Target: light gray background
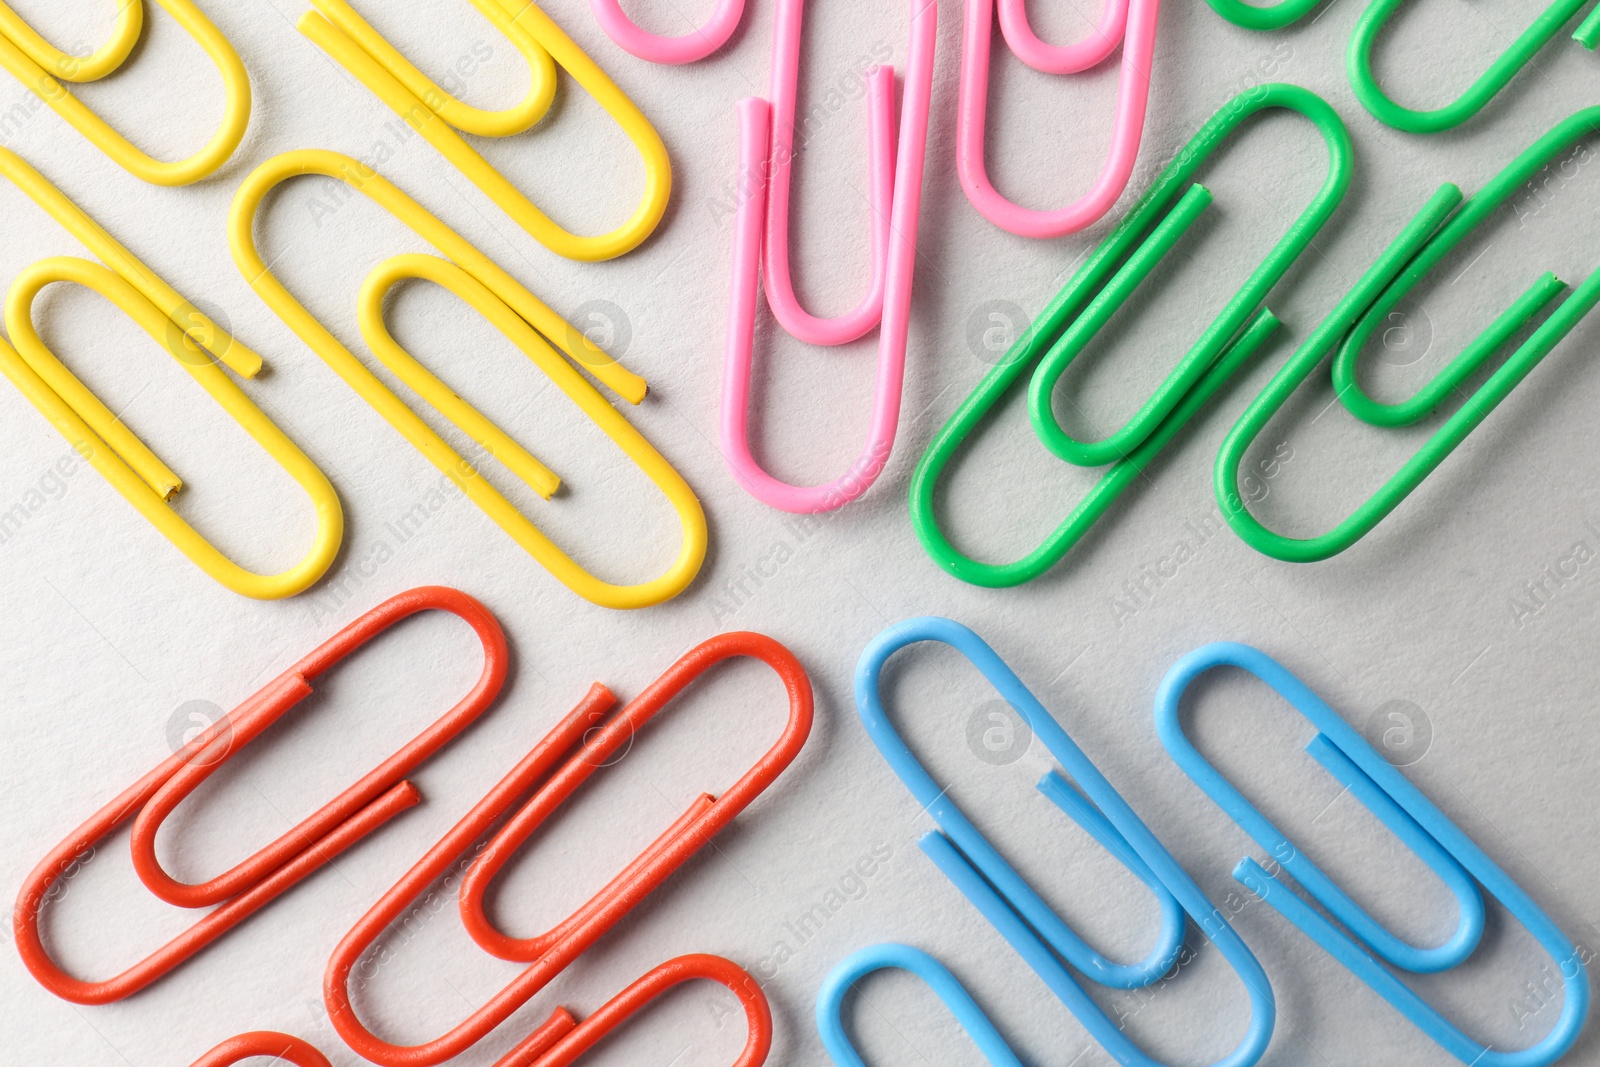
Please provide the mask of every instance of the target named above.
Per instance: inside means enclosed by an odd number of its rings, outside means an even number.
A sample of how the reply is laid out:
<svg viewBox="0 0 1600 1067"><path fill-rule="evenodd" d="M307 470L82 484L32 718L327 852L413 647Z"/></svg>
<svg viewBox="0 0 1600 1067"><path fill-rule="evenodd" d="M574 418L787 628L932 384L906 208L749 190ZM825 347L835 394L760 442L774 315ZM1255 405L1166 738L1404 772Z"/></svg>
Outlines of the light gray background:
<svg viewBox="0 0 1600 1067"><path fill-rule="evenodd" d="M1598 944L1596 562L1520 626L1511 601L1579 544L1598 551L1595 323L1580 328L1400 511L1351 552L1313 567L1272 562L1223 533L1128 619L1112 600L1213 512L1211 458L1231 419L1441 180L1475 189L1554 122L1596 98L1594 58L1561 38L1487 112L1458 132L1422 139L1381 128L1354 101L1341 71L1359 0L1335 0L1307 26L1264 36L1230 28L1200 2L1166 5L1137 193L1204 119L1240 88L1280 78L1324 93L1351 124L1358 169L1346 204L1269 304L1290 327L1058 569L1023 589L984 592L946 577L920 551L906 518L906 482L929 437L999 354L967 341L999 300L1034 314L1107 227L1061 241L1027 242L989 226L965 202L953 167L960 3L944 0L904 414L893 462L864 500L803 527L738 490L715 448L730 246L736 98L765 91L773 5L757 0L726 51L690 68L655 68L614 48L578 0L549 8L655 121L674 160L673 205L653 241L613 264L570 264L530 240L418 138L393 145L390 113L293 30L301 0L206 3L249 67L257 100L248 138L230 166L187 190L142 186L43 109L0 134L187 296L222 313L272 368L246 390L325 467L347 510L346 548L328 581L288 603L256 604L220 588L172 549L93 473L83 469L0 550L0 663L6 682L0 886L15 887L51 844L163 756L194 700L228 709L367 606L420 583L454 584L485 600L513 639L516 671L493 713L415 776L427 801L146 993L114 1006L81 1009L52 998L0 952L0 1046L14 1063L181 1065L232 1033L274 1027L314 1040L341 1066L357 1062L326 1023L318 990L327 953L360 913L597 679L632 696L689 645L726 628L768 631L804 660L818 692L815 734L792 770L730 830L464 1063L488 1063L560 1001L584 1015L657 962L690 950L723 953L764 975L778 1025L773 1064L825 1062L810 1016L819 981L845 953L885 939L915 943L948 961L1031 1063L1111 1062L915 847L929 824L858 728L849 684L860 648L890 621L935 612L973 624L1014 667L1216 900L1239 892L1227 872L1253 846L1169 761L1153 735L1153 690L1178 655L1211 639L1243 639L1281 659L1358 726L1398 699L1432 740L1406 773L1583 944ZM232 191L251 168L282 150L319 145L369 158L388 142L383 171L565 314L606 301L627 362L653 385L632 419L698 489L712 525L712 550L696 586L669 605L623 615L578 601L460 498L403 544L387 526L432 491L440 477L268 311L232 266L223 231ZM161 849L173 870L196 879L236 862L420 729L476 672L471 640L459 623L424 617L363 652L169 824ZM308 544L311 514L300 492L132 325L93 294L54 287L35 310L48 340L189 482L178 509L246 563L278 569ZM508 928L531 932L566 914L702 790L720 791L776 736L781 693L762 669L739 665L699 688L511 869L494 903ZM656 574L676 550L673 515L635 469L478 318L420 284L394 299L390 319L401 341L567 478L568 492L529 513L604 576ZM967 732L994 711L992 691L951 654L897 659L887 687L902 727L939 778L1075 926L1120 959L1144 955L1156 918L1148 893L1030 788L1049 761L1037 745L998 769ZM1305 122L1278 117L1252 125L1206 173L1218 206L1066 389L1101 431L1129 414L1321 181L1324 152ZM1201 746L1373 911L1413 940L1439 940L1454 918L1445 890L1298 750L1310 731L1258 685L1219 676L1191 701ZM1407 395L1544 268L1578 281L1596 261L1593 149L1542 179L1418 293L1406 322L1365 363L1384 396ZM797 273L809 304L830 311L853 304L865 277L864 124L855 76L880 42L905 64L903 5L826 3L808 14L802 107L828 113L797 166ZM1267 1064L1443 1064L1452 1061L1269 909L1248 902L1235 921L1273 979L1280 1012ZM1052 206L1088 187L1105 157L1116 67L1072 79L1035 75L997 48L989 158L1002 188L1029 205ZM763 317L757 451L777 474L811 482L833 477L857 455L869 411L874 343L826 352L793 343ZM1354 425L1318 378L1260 441L1294 453L1257 509L1281 530L1313 532L1347 514L1422 438ZM566 81L547 124L483 153L557 218L582 231L607 229L630 210L641 184L637 158L592 101ZM956 469L942 510L965 546L1010 559L1042 538L1093 480L1045 456L1015 405ZM333 183L315 178L286 187L260 221L261 241L290 287L351 343L359 279L380 258L421 244L365 201L319 221L313 204ZM398 1040L437 1035L515 973L475 949L449 911L425 916L360 996L365 1016ZM191 152L220 116L216 74L171 20L158 12L130 70L81 94L160 156ZM76 875L46 921L50 944L76 974L109 975L189 921L141 892L117 836ZM1463 86L1531 18L1535 4L1411 4L1379 53L1384 81L1407 101L1440 101ZM1550 962L1496 909L1483 950L1462 972L1416 983L1482 1041L1526 1046L1556 1018ZM1155 996L1099 993L1154 1055L1206 1064L1237 1043L1246 1002L1213 951ZM473 103L515 100L526 74L515 52L462 0L390 0L361 9L431 74L486 46L464 92ZM595 1064L724 1065L742 1042L730 997L710 986L685 989L592 1057ZM901 975L869 981L850 1021L875 1065L978 1063L929 992ZM0 508L21 500L68 447L13 389L0 389ZM80 250L10 187L5 189L4 278L41 256ZM103 40L109 4L14 3L57 42ZM875 848L891 856L804 944L785 926L823 902ZM711 0L628 5L651 29L678 30L709 12ZM1056 41L1082 34L1095 10L1035 3L1039 32ZM1600 1063L1592 1033L1568 1062ZM7 78L0 113L29 98Z"/></svg>

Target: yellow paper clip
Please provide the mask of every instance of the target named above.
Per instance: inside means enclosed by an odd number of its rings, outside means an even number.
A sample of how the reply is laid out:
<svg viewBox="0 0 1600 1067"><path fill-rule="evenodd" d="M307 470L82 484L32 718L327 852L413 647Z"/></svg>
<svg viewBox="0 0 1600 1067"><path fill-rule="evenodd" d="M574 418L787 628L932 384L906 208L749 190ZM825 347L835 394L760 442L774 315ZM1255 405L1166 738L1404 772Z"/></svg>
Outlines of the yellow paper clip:
<svg viewBox="0 0 1600 1067"><path fill-rule="evenodd" d="M572 364L577 363L630 403L639 403L647 393L644 380L621 366L491 260L376 171L347 156L327 150L298 150L278 155L259 166L242 184L230 211L229 238L236 265L268 306L374 409L557 579L588 601L611 608L636 608L661 603L685 589L698 573L707 547L707 527L701 504L683 478ZM391 336L383 320L383 296L399 281L415 277L442 285L475 309L521 350L632 459L669 500L680 520L684 538L677 558L663 575L642 584L623 586L601 581L575 562L485 480L296 299L266 266L254 239L254 221L263 199L282 182L305 174L332 177L367 195L444 255L398 255L379 264L366 278L359 300L359 322L367 345L392 372L545 499L560 485L558 477L415 360Z"/></svg>
<svg viewBox="0 0 1600 1067"><path fill-rule="evenodd" d="M83 83L98 80L119 69L138 41L144 24L144 0L120 0L111 39L88 57L75 57L51 45L7 5L0 1L0 64L106 155L141 180L161 186L183 186L211 175L233 154L244 136L250 117L251 95L248 75L234 48L191 0L156 0L208 55L222 76L225 98L223 123L201 151L185 159L169 162L157 160L135 146L67 90L63 82Z"/></svg>
<svg viewBox="0 0 1600 1067"><path fill-rule="evenodd" d="M11 345L0 339L0 369L83 457L175 546L213 578L236 593L262 600L293 596L318 580L333 562L343 536L343 513L331 484L311 460L256 407L213 358L249 379L261 369L261 357L236 340L166 284L22 158L0 147L0 174L18 187L111 269L74 257L52 257L34 264L18 276L7 295L5 317ZM59 280L89 287L114 303L172 355L195 380L294 478L312 500L317 516L317 531L311 551L293 567L277 575L260 575L238 566L194 529L167 504L182 481L48 350L33 325L30 308L42 288Z"/></svg>
<svg viewBox="0 0 1600 1067"><path fill-rule="evenodd" d="M529 92L517 107L494 113L470 107L444 91L395 49L344 0L310 0L316 10L303 14L297 27L420 134L533 238L562 257L582 261L604 261L623 255L647 239L662 219L671 190L671 169L664 143L644 115L598 65L547 15L530 0L472 0L473 5L500 30L526 59L532 72ZM530 201L461 137L457 130L484 136L504 136L525 131L542 118L553 98L556 63L566 70L615 120L640 153L645 169L645 195L631 217L622 226L601 235L581 236L564 229Z"/></svg>

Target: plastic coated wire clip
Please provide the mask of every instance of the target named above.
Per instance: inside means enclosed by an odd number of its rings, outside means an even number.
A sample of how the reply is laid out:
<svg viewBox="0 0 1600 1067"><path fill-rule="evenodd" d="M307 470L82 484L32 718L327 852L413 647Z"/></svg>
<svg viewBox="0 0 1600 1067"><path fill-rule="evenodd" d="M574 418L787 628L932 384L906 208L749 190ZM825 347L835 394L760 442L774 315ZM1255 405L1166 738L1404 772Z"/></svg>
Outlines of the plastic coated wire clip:
<svg viewBox="0 0 1600 1067"><path fill-rule="evenodd" d="M726 462L745 490L770 506L798 514L835 510L863 495L881 474L893 449L901 405L929 119L938 9L931 0L910 0L911 43L896 146L893 113L894 71L880 66L867 74L872 275L867 293L852 311L834 318L816 318L801 307L792 287L788 230L803 0L778 0L769 100L753 97L739 101L741 195L737 212L722 390L721 447ZM848 472L826 484L796 487L762 470L750 451L748 427L758 285L764 274L766 298L779 322L797 339L831 347L859 339L876 326L879 331L873 409L867 443Z"/></svg>
<svg viewBox="0 0 1600 1067"><path fill-rule="evenodd" d="M756 633L719 634L690 650L638 696L603 724L616 698L599 684L368 911L335 948L324 977L324 994L333 1027L357 1054L384 1067L430 1067L460 1054L497 1028L616 924L761 794L795 758L809 735L813 714L812 688L803 667L783 645ZM711 667L740 656L769 664L783 683L789 702L789 719L778 741L720 798L702 793L684 814L591 899L545 933L526 938L511 937L492 925L483 900L493 879L545 820L670 702ZM359 1018L349 992L350 977L365 951L453 864L504 816L506 820L472 859L460 886L460 911L468 934L490 955L528 965L500 992L440 1037L414 1046L396 1045L377 1036ZM639 1007L671 985L693 977L723 982L740 997L749 1025L749 1037L737 1067L754 1067L764 1061L771 1037L771 1018L759 985L736 966L713 957L688 957L652 971L581 1025L561 1008L499 1063L505 1067L531 1061L542 1067L565 1065Z"/></svg>
<svg viewBox="0 0 1600 1067"><path fill-rule="evenodd" d="M1576 947L1503 870L1314 692L1279 663L1254 648L1225 641L1208 645L1185 656L1168 672L1156 696L1156 725L1163 744L1181 768L1298 882L1303 891L1345 927L1344 932L1250 857L1243 858L1233 871L1235 878L1304 932L1450 1054L1474 1067L1543 1067L1558 1060L1575 1042L1587 1015L1591 992L1588 975ZM1218 667L1237 667L1263 681L1301 713L1318 731L1306 751L1451 888L1460 905L1461 919L1455 936L1437 948L1419 949L1397 939L1362 910L1291 841L1197 751L1184 732L1180 714L1181 697L1196 677ZM1451 968L1472 954L1483 929L1484 917L1480 885L1498 899L1558 963L1564 991L1561 1013L1550 1032L1534 1046L1516 1051L1489 1049L1460 1030L1379 962L1412 972L1433 972Z"/></svg>
<svg viewBox="0 0 1600 1067"><path fill-rule="evenodd" d="M1207 0L1214 11L1229 21L1243 28L1255 30L1273 30L1287 27L1312 11L1323 0L1278 0L1274 3L1261 4L1247 3L1242 0Z"/></svg>
<svg viewBox="0 0 1600 1067"><path fill-rule="evenodd" d="M1496 58L1486 71L1454 100L1436 109L1420 110L1406 107L1393 100L1379 84L1373 70L1372 53L1389 20L1407 0L1371 0L1354 24L1345 62L1354 94L1370 114L1390 127L1412 133L1433 133L1455 128L1477 115L1591 0L1555 0ZM1314 9L1322 0L1280 0L1276 3L1258 5L1236 0L1207 0L1216 11L1235 24L1254 30L1280 29L1294 23ZM1586 15L1571 37L1592 52L1600 43L1600 7Z"/></svg>
<svg viewBox="0 0 1600 1067"><path fill-rule="evenodd" d="M1415 110L1396 103L1379 85L1372 68L1372 51L1387 22L1406 0L1372 0L1355 24L1347 51L1347 69L1355 96L1372 115L1389 126L1411 133L1434 133L1457 127L1479 113L1590 0L1556 0L1500 54L1487 70L1451 103L1432 110ZM1591 52L1600 44L1600 7L1586 15L1572 37Z"/></svg>
<svg viewBox="0 0 1600 1067"><path fill-rule="evenodd" d="M402 811L421 802L420 793L404 778L483 714L498 694L507 670L508 652L500 625L478 601L454 589L423 586L391 598L354 621L195 738L98 811L57 846L33 870L19 892L13 915L13 935L24 963L35 979L57 996L77 1004L104 1004L127 998L162 977ZM178 882L165 872L155 854L155 840L163 820L197 787L313 691L311 683L358 649L405 618L426 610L450 611L469 624L483 646L484 662L480 677L467 694L414 739L302 822L228 871L197 885ZM104 981L85 981L67 974L50 958L40 935L40 912L52 898L54 887L88 850L131 820L133 865L144 886L163 901L190 908L218 905L191 927L135 965Z"/></svg>
<svg viewBox="0 0 1600 1067"><path fill-rule="evenodd" d="M1574 143L1600 130L1600 108L1591 106L1558 123L1466 202L1458 186L1446 182L1431 198L1244 411L1221 444L1214 472L1215 492L1224 517L1243 540L1265 555L1292 562L1315 562L1340 553L1364 537L1422 483L1600 301L1600 270L1592 273L1558 304L1568 286L1547 271L1435 376L1406 401L1388 404L1372 399L1358 383L1357 363L1364 345L1383 325L1388 314L1434 267L1515 194L1525 181ZM1406 427L1420 422L1461 389L1467 380L1548 308L1549 313L1467 400L1383 486L1333 529L1309 538L1292 538L1269 530L1250 513L1238 488L1239 469L1256 438L1292 395L1333 351L1332 380L1337 399L1354 417L1375 427Z"/></svg>
<svg viewBox="0 0 1600 1067"><path fill-rule="evenodd" d="M298 1067L331 1067L329 1060L316 1048L300 1038L274 1031L252 1031L223 1041L195 1061L190 1067L228 1067L258 1057L266 1058L276 1063L285 1063Z"/></svg>
<svg viewBox="0 0 1600 1067"><path fill-rule="evenodd" d="M972 996L943 963L925 951L900 943L882 943L859 950L840 962L825 978L815 1006L815 1022L827 1052L837 1067L867 1067L843 1025L843 1005L848 993L863 978L880 970L897 969L917 976L936 994L991 1067L1025 1067L1004 1036Z"/></svg>
<svg viewBox="0 0 1600 1067"><path fill-rule="evenodd" d="M233 47L191 0L156 0L195 40L216 66L223 80L224 114L222 125L200 152L177 162L158 161L139 149L86 106L61 83L92 83L120 69L142 35L145 0L120 0L110 40L86 58L67 54L45 40L8 6L0 2L0 64L113 161L141 180L163 186L187 185L209 176L231 157L246 133L252 105L248 74Z"/></svg>
<svg viewBox="0 0 1600 1067"><path fill-rule="evenodd" d="M1279 322L1262 303L1332 215L1348 189L1351 173L1351 144L1343 122L1327 102L1302 87L1270 83L1242 93L1223 106L1189 142L1129 214L1098 247L931 440L911 479L910 506L914 529L925 550L940 567L966 582L991 587L1014 586L1037 578L1063 558L1184 427L1258 351ZM1190 178L1248 118L1277 108L1306 117L1321 134L1328 152L1328 172L1316 194L1132 419L1105 440L1079 441L1060 428L1051 406L1059 378L1209 205L1212 194ZM1035 365L1028 391L1030 418L1037 436L1056 456L1079 465L1110 465L1091 491L1041 545L1017 561L988 563L962 554L940 528L934 502L940 478L972 433Z"/></svg>
<svg viewBox="0 0 1600 1067"><path fill-rule="evenodd" d="M580 1023L565 1007L558 1007L544 1024L494 1063L493 1067L566 1067L665 992L688 981L701 980L719 983L736 995L746 1016L748 1040L731 1067L761 1067L769 1055L772 1042L772 1022L769 1004L759 984L748 973L723 957L705 954L692 954L674 958L652 969Z"/></svg>
<svg viewBox="0 0 1600 1067"><path fill-rule="evenodd" d="M337 496L323 472L248 397L218 363L249 379L261 370L262 359L183 298L19 155L0 147L0 175L15 185L104 263L106 267L75 257L48 257L21 272L6 297L5 318L11 344L0 338L0 370L74 448L177 549L223 586L248 597L271 599L293 596L316 582L331 566L343 538L343 513ZM158 457L46 347L33 324L30 309L38 293L52 282L69 282L88 287L110 300L171 354L181 366L304 490L313 504L318 524L311 548L297 564L276 575L255 574L232 561L180 516L168 503L182 487L182 480Z"/></svg>
<svg viewBox="0 0 1600 1067"><path fill-rule="evenodd" d="M867 732L891 768L940 828L922 837L920 847L1014 948L1096 1040L1118 1063L1150 1067L1155 1064L1082 988L1067 966L1102 985L1125 989L1148 986L1170 969L1182 946L1186 915L1218 948L1242 980L1251 1003L1251 1022L1239 1045L1216 1063L1230 1067L1250 1067L1264 1054L1275 1024L1275 1004L1267 976L1239 935L1103 775L994 650L969 628L944 618L922 616L891 626L867 645L857 666L855 685L857 708ZM882 703L880 678L886 663L898 650L927 640L947 644L975 666L1048 748L1072 781L1052 769L1036 787L1155 893L1164 917L1156 945L1142 963L1114 964L1087 945L1020 876L950 799L948 789L938 785L897 733ZM1020 1061L957 980L931 956L906 946L880 945L848 958L831 973L819 993L815 1017L825 1046L839 1067L863 1067L842 1024L841 1007L848 988L866 974L889 966L913 971L931 985L992 1064L1016 1067Z"/></svg>
<svg viewBox="0 0 1600 1067"><path fill-rule="evenodd" d="M531 0L472 0L473 5L508 38L529 63L532 83L523 101L513 108L493 113L470 107L447 93L395 49L344 0L311 0L315 10L303 14L297 27L421 135L534 239L560 256L579 261L606 261L631 251L649 237L663 217L671 190L671 167L664 144L643 113L584 51ZM642 156L646 186L641 202L627 221L607 233L583 237L567 230L546 215L463 139L458 132L498 138L523 132L543 118L555 93L555 64L566 70L615 120Z"/></svg>
<svg viewBox="0 0 1600 1067"><path fill-rule="evenodd" d="M696 62L709 56L725 45L737 28L745 9L745 0L718 0L717 6L704 23L688 32L677 36L662 36L643 30L625 14L618 0L589 0L592 13L604 31L617 45L636 57L660 64L678 65Z"/></svg>
<svg viewBox="0 0 1600 1067"><path fill-rule="evenodd" d="M1105 60L1119 43L1123 45L1117 106L1109 155L1105 167L1089 192L1067 206L1049 211L1024 208L1000 195L988 176L985 156L992 31L995 18L995 0L966 0L958 103L957 168L962 186L973 206L990 222L1018 236L1053 239L1080 231L1103 217L1125 190L1139 150L1149 96L1159 0L1106 0L1099 25L1085 39L1068 46L1051 46L1039 40L1029 24L1023 0L998 0L1001 31L1012 52L1026 64L1044 73L1065 74L1079 73Z"/></svg>
<svg viewBox="0 0 1600 1067"><path fill-rule="evenodd" d="M265 303L352 388L488 516L563 584L591 602L613 608L638 608L668 600L688 586L699 572L707 548L707 522L695 493L664 457L571 365L575 362L632 404L645 398L646 385L553 311L495 263L375 171L347 156L322 149L283 153L262 164L241 185L230 211L229 238L236 265ZM417 277L443 286L481 314L526 355L641 468L672 505L683 530L679 554L664 574L641 584L622 586L599 580L549 539L402 401L298 301L268 268L255 241L254 221L264 198L282 182L305 175L332 176L369 197L445 255L404 254L383 261L367 276L359 295L359 322L367 345L393 373L547 500L560 484L558 477L408 354L391 336L383 317L384 296L398 282Z"/></svg>

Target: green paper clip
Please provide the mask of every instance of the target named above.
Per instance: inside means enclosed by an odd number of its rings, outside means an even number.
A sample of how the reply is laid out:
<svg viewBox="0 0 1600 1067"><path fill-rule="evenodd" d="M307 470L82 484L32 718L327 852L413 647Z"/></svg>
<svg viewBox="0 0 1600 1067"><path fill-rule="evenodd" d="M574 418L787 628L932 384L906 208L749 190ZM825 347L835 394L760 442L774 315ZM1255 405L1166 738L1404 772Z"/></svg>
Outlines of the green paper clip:
<svg viewBox="0 0 1600 1067"><path fill-rule="evenodd" d="M1431 269L1511 197L1539 169L1578 140L1600 131L1600 107L1589 107L1560 122L1465 203L1459 187L1446 183L1439 190L1254 400L1223 441L1214 472L1215 490L1225 518L1242 539L1260 552L1287 562L1314 562L1340 553L1365 536L1421 483L1600 301L1600 271L1593 273L1564 300L1554 302L1569 287L1547 271L1409 400L1389 405L1370 398L1357 381L1357 364L1362 347L1394 308ZM1299 540L1270 531L1248 511L1239 492L1238 470L1251 444L1288 399L1335 348L1331 375L1338 400L1359 420L1378 427L1407 427L1425 418L1537 316L1554 303L1553 310L1426 443L1381 488L1332 531Z"/></svg>
<svg viewBox="0 0 1600 1067"><path fill-rule="evenodd" d="M1391 127L1410 133L1435 133L1461 125L1481 111L1590 0L1556 0L1452 103L1436 109L1423 111L1406 108L1389 97L1378 84L1372 68L1372 50L1387 21L1405 0L1373 0L1355 23L1347 53L1347 71L1356 97L1375 118ZM1585 18L1572 37L1592 52L1600 41L1600 6Z"/></svg>
<svg viewBox="0 0 1600 1067"><path fill-rule="evenodd" d="M969 583L990 587L1016 586L1036 578L1062 559L1181 429L1256 352L1279 322L1261 302L1336 209L1349 185L1351 144L1344 124L1333 108L1317 95L1297 86L1270 83L1235 96L1205 124L1118 227L1110 234L934 437L913 475L909 499L914 528L925 550L944 570ZM1247 118L1274 107L1296 112L1310 120L1323 136L1329 155L1328 175L1311 202L1134 418L1109 439L1090 443L1073 441L1056 424L1048 402L1056 379L1207 205L1211 194L1190 178ZM1004 565L975 560L955 549L938 525L933 498L941 475L965 440L1038 360L1030 388L1035 429L1050 450L1078 464L1110 464L1102 478L1043 544L1021 559Z"/></svg>

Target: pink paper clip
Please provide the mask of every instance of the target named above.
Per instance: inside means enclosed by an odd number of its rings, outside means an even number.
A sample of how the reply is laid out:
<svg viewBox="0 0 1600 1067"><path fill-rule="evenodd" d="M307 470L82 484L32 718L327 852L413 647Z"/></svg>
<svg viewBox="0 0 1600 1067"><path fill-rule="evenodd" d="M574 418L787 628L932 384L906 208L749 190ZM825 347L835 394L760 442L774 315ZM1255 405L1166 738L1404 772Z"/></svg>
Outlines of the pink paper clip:
<svg viewBox="0 0 1600 1067"><path fill-rule="evenodd" d="M989 221L1015 235L1034 238L1054 238L1077 232L1099 220L1124 192L1137 156L1147 109L1159 0L1107 0L1099 26L1085 39L1068 46L1053 46L1039 40L1028 23L1023 0L998 0L1002 33L1012 51L1027 65L1046 73L1068 74L1082 71L1105 59L1120 41L1124 45L1117 110L1107 164L1095 184L1087 194L1062 208L1046 211L1024 208L1001 196L988 177L985 159L986 122L992 26L996 0L966 0L958 107L957 163L960 180L970 202Z"/></svg>
<svg viewBox="0 0 1600 1067"><path fill-rule="evenodd" d="M590 0L591 10L604 32L621 48L638 58L661 64L678 65L696 62L709 56L725 45L739 24L745 5L743 0L721 0L710 18L700 27L678 36L662 36L643 30L624 13L618 0Z"/></svg>
<svg viewBox="0 0 1600 1067"><path fill-rule="evenodd" d="M753 97L740 101L740 198L737 213L722 402L722 452L737 479L753 496L774 507L799 514L833 510L861 496L879 476L893 447L901 401L932 86L938 12L934 0L911 0L911 42L896 146L893 113L894 71L880 66L868 73L869 192L872 232L871 280L866 295L851 312L832 318L817 318L801 307L792 287L788 226L803 0L778 0L769 101ZM879 351L872 422L866 447L847 473L827 484L801 487L782 482L764 471L751 456L748 440L748 410L758 285L765 266L766 299L779 323L798 340L831 347L859 339L876 326L879 330Z"/></svg>
<svg viewBox="0 0 1600 1067"><path fill-rule="evenodd" d="M1103 62L1123 39L1128 18L1129 0L1107 0L1097 27L1082 39L1069 45L1051 45L1041 40L1034 32L1028 19L1025 0L998 0L998 13L1002 35L1013 54L1025 64L1042 73L1063 75L1081 72Z"/></svg>

